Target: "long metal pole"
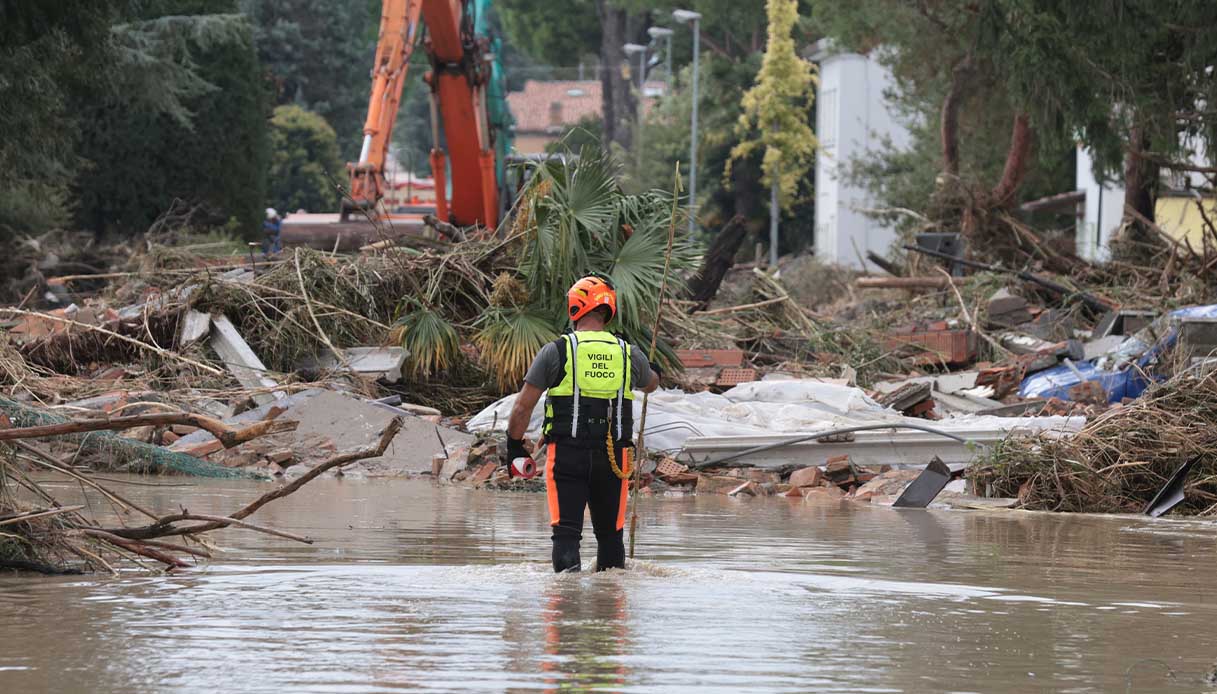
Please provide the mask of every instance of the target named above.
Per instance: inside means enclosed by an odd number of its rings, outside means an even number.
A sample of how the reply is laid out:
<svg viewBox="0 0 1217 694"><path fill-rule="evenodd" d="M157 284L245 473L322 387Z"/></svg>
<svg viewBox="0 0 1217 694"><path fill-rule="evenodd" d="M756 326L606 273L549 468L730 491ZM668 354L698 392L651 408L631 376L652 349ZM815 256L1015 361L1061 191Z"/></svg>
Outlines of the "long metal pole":
<svg viewBox="0 0 1217 694"><path fill-rule="evenodd" d="M643 50L639 52L639 72L637 116L637 131L636 140L639 174L641 177L641 172L643 164L643 134L645 114L645 74L646 52L647 51Z"/></svg>
<svg viewBox="0 0 1217 694"><path fill-rule="evenodd" d="M689 232L692 236L696 231L696 202L698 125L699 83L699 19L694 19L692 23L693 41L692 105L692 120L691 129L689 189Z"/></svg>

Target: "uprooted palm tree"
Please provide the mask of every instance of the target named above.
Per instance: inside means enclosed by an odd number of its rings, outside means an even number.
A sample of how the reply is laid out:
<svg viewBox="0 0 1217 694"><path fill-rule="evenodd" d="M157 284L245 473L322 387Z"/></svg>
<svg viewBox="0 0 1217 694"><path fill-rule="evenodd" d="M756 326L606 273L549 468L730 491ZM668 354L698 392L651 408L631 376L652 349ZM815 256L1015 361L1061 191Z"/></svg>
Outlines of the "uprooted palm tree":
<svg viewBox="0 0 1217 694"><path fill-rule="evenodd" d="M515 232L520 235L518 273L499 277L492 295L492 308L478 322L477 342L485 365L494 373L501 391L517 388L534 354L568 327L565 292L580 277L597 271L608 275L617 289L619 313L608 328L640 346L650 344L650 325L658 309L669 227L674 222L683 229L672 193L657 190L627 196L615 181L616 168L607 152L585 147L577 159L534 164L529 183L518 202ZM678 272L693 266L698 251L689 238L679 237L673 245L668 291L675 293L683 287ZM660 342L661 359L669 365L676 364L673 351Z"/></svg>

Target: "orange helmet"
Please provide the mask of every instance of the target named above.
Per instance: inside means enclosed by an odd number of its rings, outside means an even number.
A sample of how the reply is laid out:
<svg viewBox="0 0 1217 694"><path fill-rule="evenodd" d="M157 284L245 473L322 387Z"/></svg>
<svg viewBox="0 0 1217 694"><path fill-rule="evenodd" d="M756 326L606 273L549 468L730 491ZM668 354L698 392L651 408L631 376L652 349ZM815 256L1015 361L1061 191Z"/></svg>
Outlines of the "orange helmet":
<svg viewBox="0 0 1217 694"><path fill-rule="evenodd" d="M596 274L582 277L567 291L569 315L572 321L577 321L598 307L605 306L609 308L610 314L609 319L615 316L617 309L617 298L615 290L609 279L603 275Z"/></svg>

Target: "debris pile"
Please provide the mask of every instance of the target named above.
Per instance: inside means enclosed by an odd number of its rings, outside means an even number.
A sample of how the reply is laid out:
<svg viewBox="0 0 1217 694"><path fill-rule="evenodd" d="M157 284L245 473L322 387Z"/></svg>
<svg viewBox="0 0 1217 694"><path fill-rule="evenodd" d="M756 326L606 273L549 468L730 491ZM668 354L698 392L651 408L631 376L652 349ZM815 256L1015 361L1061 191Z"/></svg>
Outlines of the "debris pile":
<svg viewBox="0 0 1217 694"><path fill-rule="evenodd" d="M1217 372L1184 373L1150 387L1139 398L1098 415L1072 437L1011 439L1000 444L969 473L977 487L995 495L1017 497L1024 507L1042 510L1089 512L1142 512L1185 460L1199 457L1186 486L1186 499L1178 511L1201 515L1217 514Z"/></svg>

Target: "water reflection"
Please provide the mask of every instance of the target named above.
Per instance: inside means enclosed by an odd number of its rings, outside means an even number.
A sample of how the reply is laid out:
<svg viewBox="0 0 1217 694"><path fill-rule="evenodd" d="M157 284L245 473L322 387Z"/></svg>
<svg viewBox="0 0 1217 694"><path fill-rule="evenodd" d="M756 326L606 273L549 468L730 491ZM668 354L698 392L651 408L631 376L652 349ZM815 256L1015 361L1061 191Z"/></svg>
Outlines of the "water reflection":
<svg viewBox="0 0 1217 694"><path fill-rule="evenodd" d="M785 499L739 500L722 498L646 499L641 508L639 560L629 571L553 576L543 496L432 487L425 483L321 481L259 513L259 521L316 538L312 547L230 529L217 537L222 550L213 563L178 576L66 579L0 578L0 692L250 691L255 692L501 691L871 691L1124 692L1124 670L1143 657L1160 658L1181 673L1201 673L1217 658L1217 603L1211 596L1211 566L1217 538L1213 523L992 512L900 511L847 504L811 505ZM236 482L205 482L191 489L130 488L138 502L164 512L183 504L200 513L226 513L263 490ZM1134 691L1205 691L1197 676L1172 683L1150 668L1135 671Z"/></svg>

